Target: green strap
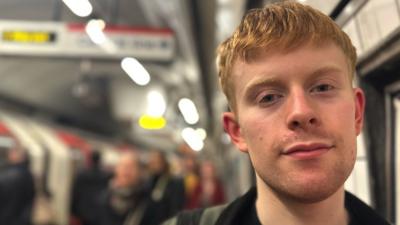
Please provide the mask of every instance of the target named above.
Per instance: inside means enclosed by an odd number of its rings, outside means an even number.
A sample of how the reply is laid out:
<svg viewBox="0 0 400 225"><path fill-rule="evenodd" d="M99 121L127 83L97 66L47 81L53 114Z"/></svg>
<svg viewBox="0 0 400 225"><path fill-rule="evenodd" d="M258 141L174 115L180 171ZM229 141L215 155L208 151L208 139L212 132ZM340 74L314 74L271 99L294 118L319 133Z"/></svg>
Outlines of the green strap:
<svg viewBox="0 0 400 225"><path fill-rule="evenodd" d="M177 223L177 217L174 217L162 223L162 225L176 225Z"/></svg>
<svg viewBox="0 0 400 225"><path fill-rule="evenodd" d="M185 213L181 214L181 216L174 217L161 224L164 225L187 225L187 223L190 223L190 225L214 225L217 221L220 215L225 208L226 208L227 204L226 205L222 205L216 206L209 208L204 209L200 217L200 221L196 220L196 215L200 215L198 214L202 212L200 211L202 210L193 212Z"/></svg>
<svg viewBox="0 0 400 225"><path fill-rule="evenodd" d="M221 213L226 207L228 205L218 205L220 206L215 206L210 208L206 208L203 213L201 217L199 225L214 225L219 217Z"/></svg>

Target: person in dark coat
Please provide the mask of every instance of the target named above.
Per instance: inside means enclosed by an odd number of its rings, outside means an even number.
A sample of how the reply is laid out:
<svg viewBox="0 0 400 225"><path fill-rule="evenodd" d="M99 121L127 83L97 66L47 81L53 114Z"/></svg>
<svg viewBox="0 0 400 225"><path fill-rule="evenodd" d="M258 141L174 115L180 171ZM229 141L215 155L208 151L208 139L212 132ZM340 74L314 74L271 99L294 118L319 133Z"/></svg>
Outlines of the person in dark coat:
<svg viewBox="0 0 400 225"><path fill-rule="evenodd" d="M111 174L103 169L101 163L101 154L97 151L93 151L91 158L91 167L80 170L77 174L73 184L71 204L71 212L75 220L73 221L78 220L80 224L85 225L96 225L94 221L95 221L97 217L98 197L107 187L109 181L111 177Z"/></svg>
<svg viewBox="0 0 400 225"><path fill-rule="evenodd" d="M98 203L99 205L95 225L158 225L159 218L149 193L144 184L142 170L139 160L138 154L134 152L125 152L122 155L118 163L115 168L114 176L110 182L108 188L99 196Z"/></svg>
<svg viewBox="0 0 400 225"><path fill-rule="evenodd" d="M149 185L151 192L151 197L153 201L156 205L158 214L160 220L159 223L173 216L181 210L183 209L185 202L185 189L183 179L173 176L170 172L170 166L166 156L163 152L154 150L149 156L148 168L150 176L149 179Z"/></svg>
<svg viewBox="0 0 400 225"><path fill-rule="evenodd" d="M8 164L0 172L0 224L15 225L31 225L32 211L33 201L35 194L33 175L31 173L29 167L29 160L25 152L18 147L8 150Z"/></svg>

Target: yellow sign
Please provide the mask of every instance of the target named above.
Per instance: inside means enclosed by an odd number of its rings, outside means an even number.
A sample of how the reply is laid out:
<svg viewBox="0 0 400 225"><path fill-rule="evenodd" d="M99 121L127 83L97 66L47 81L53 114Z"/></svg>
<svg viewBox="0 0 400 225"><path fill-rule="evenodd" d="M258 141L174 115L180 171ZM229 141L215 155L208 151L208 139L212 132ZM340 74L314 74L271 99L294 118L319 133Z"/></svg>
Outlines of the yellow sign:
<svg viewBox="0 0 400 225"><path fill-rule="evenodd" d="M161 129L166 126L166 120L162 117L154 117L147 115L142 115L139 120L139 124L142 128L154 130Z"/></svg>
<svg viewBox="0 0 400 225"><path fill-rule="evenodd" d="M10 30L6 30L2 32L2 40L4 41L22 43L34 43L41 44L54 42L56 37L55 33L51 32L39 31L22 31L14 30L16 31Z"/></svg>

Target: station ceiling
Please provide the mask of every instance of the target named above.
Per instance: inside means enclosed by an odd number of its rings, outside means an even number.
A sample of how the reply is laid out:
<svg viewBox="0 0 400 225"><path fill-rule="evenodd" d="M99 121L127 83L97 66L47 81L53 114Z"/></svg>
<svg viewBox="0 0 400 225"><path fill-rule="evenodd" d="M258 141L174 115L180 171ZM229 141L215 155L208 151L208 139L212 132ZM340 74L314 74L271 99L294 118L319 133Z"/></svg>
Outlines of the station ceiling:
<svg viewBox="0 0 400 225"><path fill-rule="evenodd" d="M220 113L227 107L225 101L218 88L214 65L214 53L216 45L237 25L245 9L270 2L271 1L242 0L220 1L208 0L167 0L90 0L93 6L93 13L88 17L82 18L73 14L61 0L0 0L0 29L3 22L16 21L20 23L43 22L74 24L85 24L91 19L102 19L109 26L151 29L167 29L172 31L175 41L174 56L168 60L138 59L151 74L151 83L146 87L139 86L132 82L121 68L121 57L95 57L80 55L44 55L32 53L28 54L6 54L0 49L0 100L18 106L30 116L46 117L56 122L104 135L126 138L142 144L163 148L172 148L179 140L179 131L188 125L184 121L177 107L178 100L183 97L192 99L196 105L200 116L200 121L191 127L207 129L210 138L223 131L218 122ZM147 93L154 88L162 91L167 102L167 128L159 131L147 131L135 125L143 110L140 109ZM76 91L82 87L86 88L84 92ZM120 116L121 112L132 116ZM121 99L121 92L126 94ZM321 4L326 8L328 4Z"/></svg>

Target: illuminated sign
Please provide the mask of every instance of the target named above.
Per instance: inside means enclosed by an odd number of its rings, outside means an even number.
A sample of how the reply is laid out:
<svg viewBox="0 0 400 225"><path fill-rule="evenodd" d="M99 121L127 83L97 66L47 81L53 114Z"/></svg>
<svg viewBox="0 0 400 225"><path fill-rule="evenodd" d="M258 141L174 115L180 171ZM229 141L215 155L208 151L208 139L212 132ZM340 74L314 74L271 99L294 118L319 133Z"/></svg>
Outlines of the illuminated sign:
<svg viewBox="0 0 400 225"><path fill-rule="evenodd" d="M0 20L0 55L9 55L38 56L53 57L51 56L65 57L81 57L104 58L108 59L112 58L119 59L126 57L132 57L143 60L169 61L173 59L176 50L174 33L169 29L138 28L136 27L107 25L103 31L108 40L112 43L113 50L109 51L91 40L85 30L85 24L71 24L60 22L44 22L22 21Z"/></svg>
<svg viewBox="0 0 400 225"><path fill-rule="evenodd" d="M2 40L5 41L10 42L29 43L42 44L54 42L56 38L56 34L54 32L36 31L32 31L12 30L6 30L2 31Z"/></svg>

